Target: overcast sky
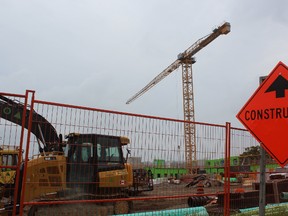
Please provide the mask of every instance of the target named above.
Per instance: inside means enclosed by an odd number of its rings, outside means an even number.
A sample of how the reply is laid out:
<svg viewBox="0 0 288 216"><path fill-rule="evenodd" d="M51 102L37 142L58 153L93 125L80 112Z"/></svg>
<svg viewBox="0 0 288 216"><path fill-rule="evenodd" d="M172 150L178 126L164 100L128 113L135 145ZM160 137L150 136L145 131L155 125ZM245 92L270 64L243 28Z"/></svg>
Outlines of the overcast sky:
<svg viewBox="0 0 288 216"><path fill-rule="evenodd" d="M214 28L226 21L231 23L231 32L227 35L221 36L195 55L197 62L193 66L194 79L195 113L196 121L221 124L231 122L233 126L242 127L235 116L257 88L259 76L268 75L280 60L288 66L288 12L288 1L241 0L204 0L200 1L192 0L102 0L49 0L21 1L0 0L0 72L1 92L22 93L27 89L36 90L36 99L135 113L172 118L183 119L181 69L177 70L141 97L129 105L124 103L176 59L178 53L182 52L200 38L212 32Z"/></svg>

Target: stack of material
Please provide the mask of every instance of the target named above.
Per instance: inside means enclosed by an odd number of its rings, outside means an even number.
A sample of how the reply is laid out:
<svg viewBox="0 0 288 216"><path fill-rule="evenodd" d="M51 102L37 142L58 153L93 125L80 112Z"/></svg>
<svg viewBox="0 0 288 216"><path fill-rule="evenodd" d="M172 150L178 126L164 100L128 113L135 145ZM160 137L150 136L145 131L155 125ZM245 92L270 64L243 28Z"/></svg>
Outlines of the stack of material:
<svg viewBox="0 0 288 216"><path fill-rule="evenodd" d="M198 187L200 185L204 185L204 187L219 186L221 186L223 183L224 182L213 178L211 178L206 174L195 174L193 175L187 175L182 177L181 180L183 182L187 183L185 187L189 188L190 187Z"/></svg>

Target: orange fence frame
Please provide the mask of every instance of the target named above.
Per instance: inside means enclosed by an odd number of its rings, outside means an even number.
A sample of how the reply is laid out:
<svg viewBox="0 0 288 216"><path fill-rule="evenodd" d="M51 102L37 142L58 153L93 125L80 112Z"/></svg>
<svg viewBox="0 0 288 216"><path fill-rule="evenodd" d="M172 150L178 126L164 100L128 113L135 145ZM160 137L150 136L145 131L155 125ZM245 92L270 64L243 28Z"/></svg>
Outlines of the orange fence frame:
<svg viewBox="0 0 288 216"><path fill-rule="evenodd" d="M38 100L35 99L35 91L27 90L25 95L14 94L4 93L0 92L0 95L3 95L13 97L19 97L25 99L24 108L21 131L21 135L20 139L19 144L20 151L18 157L18 163L16 171L15 187L14 198L13 215L16 215L17 205L17 201L19 198L17 192L20 186L22 189L19 206L20 210L20 215L23 215L23 210L25 205L47 205L52 203L50 202L24 202L25 187L26 183L27 165L29 154L31 134L32 119L32 115L29 115L29 122L27 138L26 142L24 170L22 185L20 185L20 181L19 177L21 161L22 157L21 153L23 148L26 111L28 110L26 108L29 103L30 105L30 111L34 110L35 104L40 104L44 105L64 107L74 109L79 109L83 110L127 116L141 118L146 119L150 119L162 121L181 123L187 123L198 124L204 127L225 128L225 143L223 151L225 152L224 161L224 215L226 216L230 215L230 174L231 140L231 124L227 122L225 126L221 125L205 123L195 122L186 122L182 120L159 117L136 114L107 110L91 108L87 107L63 104ZM202 196L192 193L186 193L188 194L176 195L166 195L145 197L123 198L119 199L99 200L80 200L60 201L56 201L52 204L85 203L90 203L107 202L123 200L135 201L148 200L166 199L177 198L185 198L191 196ZM216 195L216 193L208 193L203 195L209 196Z"/></svg>

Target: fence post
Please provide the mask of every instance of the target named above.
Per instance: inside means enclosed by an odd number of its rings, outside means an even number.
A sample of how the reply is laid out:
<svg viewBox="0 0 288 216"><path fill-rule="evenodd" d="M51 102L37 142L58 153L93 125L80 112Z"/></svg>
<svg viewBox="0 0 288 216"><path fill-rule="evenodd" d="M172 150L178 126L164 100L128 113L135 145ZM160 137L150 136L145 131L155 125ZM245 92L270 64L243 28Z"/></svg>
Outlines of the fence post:
<svg viewBox="0 0 288 216"><path fill-rule="evenodd" d="M22 185L18 185L23 181L20 181L20 168L22 161L22 153L24 136L25 128L27 104L28 102L28 95L26 90L24 106L22 116L22 123L20 139L19 147L18 160L16 171L15 185L14 192L14 199L13 206L12 215L16 215L17 208L17 204L19 204L19 199L20 201L21 194L18 194L19 188L20 187L21 189Z"/></svg>
<svg viewBox="0 0 288 216"><path fill-rule="evenodd" d="M230 214L230 152L231 128L231 123L227 122L226 121L225 140L225 158L224 177L224 216L229 216Z"/></svg>
<svg viewBox="0 0 288 216"><path fill-rule="evenodd" d="M34 106L34 100L35 92L36 91L26 90L26 98L27 102L29 97L30 99L30 107L28 123L28 128L26 144L25 160L24 164L22 180L22 185L18 185L22 187L21 193L20 197L21 196L19 207L19 215L22 216L23 214L24 205L25 191L26 181L27 165L29 154L30 141L32 122L32 118L33 114L32 114Z"/></svg>

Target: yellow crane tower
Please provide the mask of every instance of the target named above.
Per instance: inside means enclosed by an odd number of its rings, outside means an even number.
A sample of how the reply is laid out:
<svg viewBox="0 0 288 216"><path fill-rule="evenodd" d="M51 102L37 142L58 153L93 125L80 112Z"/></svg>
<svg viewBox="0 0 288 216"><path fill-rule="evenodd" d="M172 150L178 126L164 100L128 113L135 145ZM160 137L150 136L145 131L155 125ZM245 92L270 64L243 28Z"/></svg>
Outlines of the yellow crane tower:
<svg viewBox="0 0 288 216"><path fill-rule="evenodd" d="M192 64L196 62L193 56L203 48L213 41L219 36L223 34L228 34L231 28L230 23L226 22L213 30L213 32L202 38L198 40L192 45L182 53L179 54L177 59L169 66L158 75L150 82L143 88L128 100L126 103L127 105L142 95L171 73L181 66L182 66L182 79L183 95L183 99L184 121L185 119L184 128L185 156L186 168L189 174L193 173L193 169L197 168L196 145L196 137L195 124L191 124L191 122L195 122L194 107L193 79L192 68Z"/></svg>

